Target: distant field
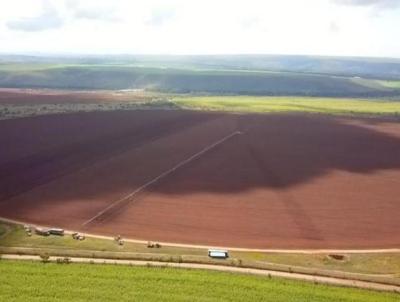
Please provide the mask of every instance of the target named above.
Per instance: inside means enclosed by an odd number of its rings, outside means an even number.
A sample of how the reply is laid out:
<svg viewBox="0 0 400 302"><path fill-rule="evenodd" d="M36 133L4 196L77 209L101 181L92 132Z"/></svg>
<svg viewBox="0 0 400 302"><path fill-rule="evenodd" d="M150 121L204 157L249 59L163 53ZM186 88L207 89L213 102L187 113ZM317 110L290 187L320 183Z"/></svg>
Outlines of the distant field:
<svg viewBox="0 0 400 302"><path fill-rule="evenodd" d="M265 97L243 96L205 96L203 97L182 97L174 98L172 102L181 107L191 109L225 111L248 112L306 112L317 113L340 114L386 114L395 115L400 114L400 101L369 100L336 98L318 98L296 97Z"/></svg>
<svg viewBox="0 0 400 302"><path fill-rule="evenodd" d="M221 70L229 69L234 70L280 71L340 76L389 79L400 79L400 60L391 58L331 57L315 56L285 55L207 55L191 56L169 55L165 56L159 55L111 55L107 56L103 55L99 56L61 56L57 57L12 55L2 55L0 58L0 70L2 66L11 65L15 68L22 65L56 65L60 66L65 65L120 65L156 68L189 69L202 70L206 69Z"/></svg>
<svg viewBox="0 0 400 302"><path fill-rule="evenodd" d="M153 109L172 109L173 104L166 99L172 96L158 93L149 93L139 90L134 90L112 91L108 90L96 91L77 91L46 89L14 89L0 88L0 119L8 119L32 116L78 112L102 111Z"/></svg>
<svg viewBox="0 0 400 302"><path fill-rule="evenodd" d="M161 63L157 64L102 64L66 64L34 63L6 63L0 64L0 87L9 88L42 88L65 89L109 89L113 90L126 89L144 89L150 91L155 91L173 93L200 93L254 95L287 95L318 96L366 97L377 96L398 96L399 91L391 87L379 84L376 80L364 79L357 81L350 77L292 71L262 70L251 67L238 69L228 66L204 66L200 68L189 65L165 66Z"/></svg>
<svg viewBox="0 0 400 302"><path fill-rule="evenodd" d="M45 89L18 89L0 88L0 119L6 119L22 117L64 113L98 111L153 109L191 109L220 111L268 113L275 112L302 112L336 114L400 115L400 96L398 101L379 99L335 98L275 96L220 96L216 95L208 96L197 96L189 94L179 94L148 92L141 90L104 90L88 91L80 90L76 91Z"/></svg>
<svg viewBox="0 0 400 302"><path fill-rule="evenodd" d="M379 82L381 85L389 88L400 89L400 81L379 81Z"/></svg>
<svg viewBox="0 0 400 302"><path fill-rule="evenodd" d="M73 264L59 264L23 262L0 261L0 300L5 301L97 301L212 301L270 301L279 302L302 301L321 302L325 301L362 302L398 301L400 295L393 293L382 293L355 289L335 287L273 278L271 279L245 275L239 275L217 272L163 268L145 268L109 265Z"/></svg>

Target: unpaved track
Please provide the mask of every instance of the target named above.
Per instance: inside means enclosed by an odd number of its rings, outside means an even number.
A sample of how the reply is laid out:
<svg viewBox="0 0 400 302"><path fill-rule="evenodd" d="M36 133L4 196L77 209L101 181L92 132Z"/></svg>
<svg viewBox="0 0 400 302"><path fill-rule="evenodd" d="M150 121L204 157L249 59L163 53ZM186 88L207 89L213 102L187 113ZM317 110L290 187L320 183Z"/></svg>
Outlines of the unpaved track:
<svg viewBox="0 0 400 302"><path fill-rule="evenodd" d="M326 254L330 253L347 254L370 254L393 253L400 253L400 248L382 249L260 249L244 248L236 247L218 246L196 245L176 243L166 242L157 242L163 246L175 247L179 248L200 249L226 249L230 251L245 252L257 252L274 253L297 254ZM115 237L101 235L89 233L80 233L86 236L99 239L110 240L114 241ZM29 224L21 221L0 217L0 221L8 223L24 225L22 224ZM128 238L124 238L124 241L127 242L147 245L148 241L132 239ZM71 234L79 231L75 230L65 230L65 234ZM47 225L37 225L35 226L46 228L51 227Z"/></svg>
<svg viewBox="0 0 400 302"><path fill-rule="evenodd" d="M168 267L190 269L197 269L217 271L247 274L263 276L268 276L299 280L314 282L331 285L350 287L383 291L400 292L400 286L388 285L378 283L352 280L328 277L322 277L296 273L288 273L269 270L262 270L246 268L232 267L213 265L205 264L183 263L160 262L150 261L122 260L116 260L92 258L80 258L70 257L71 261L75 263L87 263L110 264L130 265L139 266L145 266ZM41 257L37 256L7 254L2 256L3 259L14 260L21 260L40 261ZM50 257L49 260L54 262L58 258L63 258L61 257Z"/></svg>

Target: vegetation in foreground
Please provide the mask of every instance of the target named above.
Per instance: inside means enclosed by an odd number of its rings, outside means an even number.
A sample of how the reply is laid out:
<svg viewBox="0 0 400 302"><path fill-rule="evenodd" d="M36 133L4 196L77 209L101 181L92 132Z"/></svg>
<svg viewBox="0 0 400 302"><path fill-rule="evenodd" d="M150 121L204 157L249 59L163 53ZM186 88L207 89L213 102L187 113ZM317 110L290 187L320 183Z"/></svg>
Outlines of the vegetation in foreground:
<svg viewBox="0 0 400 302"><path fill-rule="evenodd" d="M276 302L283 301L344 301L361 302L398 301L400 295L393 293L384 293L348 288L343 288L281 279L196 270L189 270L166 268L135 267L111 265L83 264L61 264L2 260L0 264L0 300L5 301L140 301L272 301Z"/></svg>
<svg viewBox="0 0 400 302"><path fill-rule="evenodd" d="M190 97L178 97L173 99L174 103L182 108L190 109L222 111L241 112L256 112L260 113L283 112L302 112L315 113L338 114L347 114L351 115L355 114L376 115L400 115L400 101L396 101L351 99L339 98L322 98L300 97L266 97L244 96L192 96Z"/></svg>

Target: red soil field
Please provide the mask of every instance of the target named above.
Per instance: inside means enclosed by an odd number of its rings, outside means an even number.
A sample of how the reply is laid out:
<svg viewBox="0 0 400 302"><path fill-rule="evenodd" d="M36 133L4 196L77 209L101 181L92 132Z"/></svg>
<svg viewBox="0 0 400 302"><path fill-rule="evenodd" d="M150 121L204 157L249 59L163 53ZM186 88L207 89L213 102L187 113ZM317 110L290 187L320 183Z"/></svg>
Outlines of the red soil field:
<svg viewBox="0 0 400 302"><path fill-rule="evenodd" d="M0 104L25 105L55 104L74 103L97 103L112 102L116 101L120 102L129 101L136 101L141 102L146 101L152 98L152 95L148 93L140 91L106 91L72 91L48 89L31 89L9 88L0 88Z"/></svg>
<svg viewBox="0 0 400 302"><path fill-rule="evenodd" d="M0 121L0 216L34 223L109 235L120 235L130 238L169 242L257 248L388 248L400 246L400 122L394 119L376 118L350 118L300 114L242 115L183 111L146 111L95 112L44 116ZM137 189L181 163L178 167L130 198L124 198ZM220 143L212 145L231 134L233 135ZM198 156L192 156L203 150Z"/></svg>

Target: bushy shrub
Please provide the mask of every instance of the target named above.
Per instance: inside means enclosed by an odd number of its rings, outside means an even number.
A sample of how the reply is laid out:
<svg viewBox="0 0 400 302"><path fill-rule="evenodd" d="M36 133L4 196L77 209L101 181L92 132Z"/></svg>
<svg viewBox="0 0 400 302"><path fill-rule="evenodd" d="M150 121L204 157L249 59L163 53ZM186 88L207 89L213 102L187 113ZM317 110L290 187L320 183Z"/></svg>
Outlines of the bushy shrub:
<svg viewBox="0 0 400 302"><path fill-rule="evenodd" d="M48 253L43 253L38 256L41 258L41 259L43 263L49 262L49 259L50 257Z"/></svg>

